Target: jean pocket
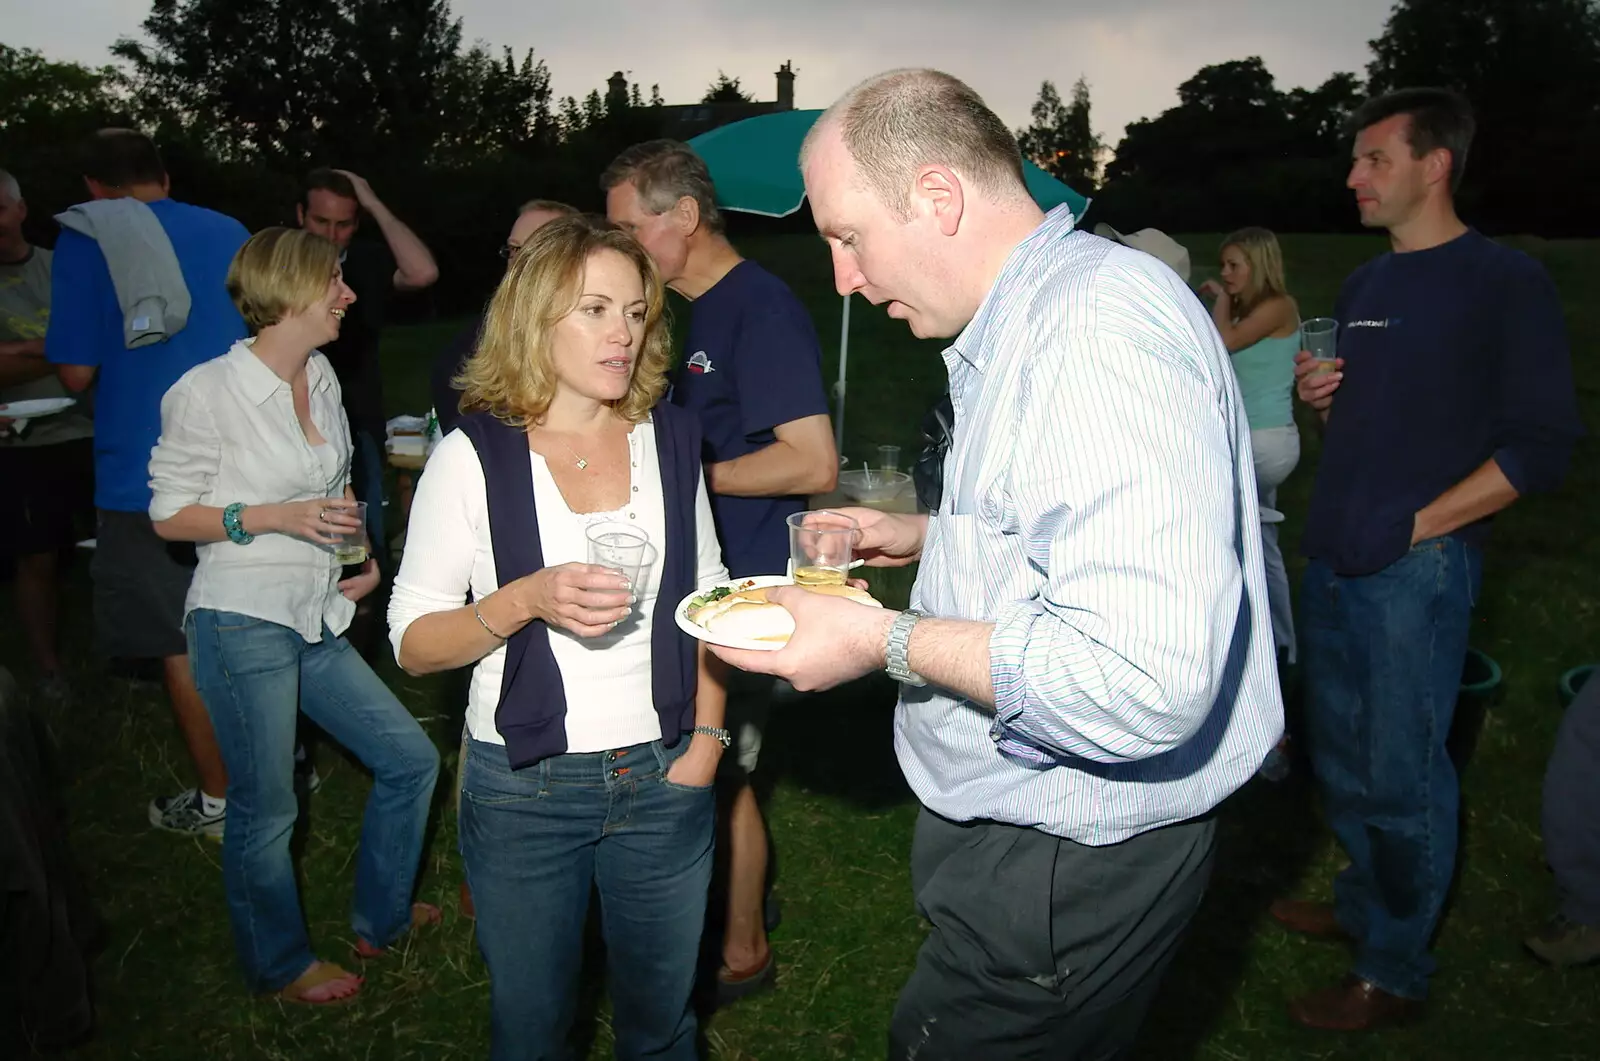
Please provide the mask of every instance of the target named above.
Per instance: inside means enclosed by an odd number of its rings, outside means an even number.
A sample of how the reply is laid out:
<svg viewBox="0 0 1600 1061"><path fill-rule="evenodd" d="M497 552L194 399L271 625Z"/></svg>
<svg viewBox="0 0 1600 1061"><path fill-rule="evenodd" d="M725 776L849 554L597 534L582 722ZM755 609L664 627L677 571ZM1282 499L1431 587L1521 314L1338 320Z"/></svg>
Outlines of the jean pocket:
<svg viewBox="0 0 1600 1061"><path fill-rule="evenodd" d="M715 786L715 777L709 782L704 785L687 785L669 780L663 772L659 779L661 786L667 789L692 794L708 794L712 792Z"/></svg>
<svg viewBox="0 0 1600 1061"><path fill-rule="evenodd" d="M505 760L506 751L501 746L470 741L463 771L462 798L480 806L499 806L542 799L549 793L548 766L542 763L525 768L522 772L513 772ZM490 757L497 755L502 759L499 763L491 761Z"/></svg>
<svg viewBox="0 0 1600 1061"><path fill-rule="evenodd" d="M268 620L233 612L215 611L214 616L215 628L220 632L232 633L254 629L268 624Z"/></svg>

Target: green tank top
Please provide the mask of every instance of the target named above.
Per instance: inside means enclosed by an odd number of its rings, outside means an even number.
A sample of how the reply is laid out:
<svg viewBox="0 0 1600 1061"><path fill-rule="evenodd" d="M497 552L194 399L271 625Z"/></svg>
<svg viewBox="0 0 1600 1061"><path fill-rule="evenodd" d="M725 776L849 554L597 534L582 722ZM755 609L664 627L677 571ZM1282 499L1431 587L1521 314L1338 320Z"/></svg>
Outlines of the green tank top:
<svg viewBox="0 0 1600 1061"><path fill-rule="evenodd" d="M1231 361L1239 384L1250 429L1255 430L1285 426L1293 422L1291 394L1293 381L1294 358L1302 345L1298 326L1292 335L1280 338L1268 337L1231 355Z"/></svg>

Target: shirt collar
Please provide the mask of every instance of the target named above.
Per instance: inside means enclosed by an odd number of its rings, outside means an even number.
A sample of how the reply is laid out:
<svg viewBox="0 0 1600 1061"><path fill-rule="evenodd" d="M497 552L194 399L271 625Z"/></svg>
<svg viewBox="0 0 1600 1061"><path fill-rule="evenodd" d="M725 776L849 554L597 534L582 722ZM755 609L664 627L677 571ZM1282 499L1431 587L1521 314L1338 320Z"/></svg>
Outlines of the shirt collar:
<svg viewBox="0 0 1600 1061"><path fill-rule="evenodd" d="M255 405L262 405L281 389L290 385L257 357L252 349L256 338L251 337L236 342L227 355L236 371L245 397ZM326 364L319 352L314 351L307 363L309 393L317 393L331 384Z"/></svg>
<svg viewBox="0 0 1600 1061"><path fill-rule="evenodd" d="M945 351L946 363L953 365L954 358L959 358L981 373L993 355L991 345L984 340L997 312L998 293L1019 275L1030 269L1052 243L1072 233L1075 229L1077 220L1066 204L1051 209L1034 231L1012 250L972 319Z"/></svg>

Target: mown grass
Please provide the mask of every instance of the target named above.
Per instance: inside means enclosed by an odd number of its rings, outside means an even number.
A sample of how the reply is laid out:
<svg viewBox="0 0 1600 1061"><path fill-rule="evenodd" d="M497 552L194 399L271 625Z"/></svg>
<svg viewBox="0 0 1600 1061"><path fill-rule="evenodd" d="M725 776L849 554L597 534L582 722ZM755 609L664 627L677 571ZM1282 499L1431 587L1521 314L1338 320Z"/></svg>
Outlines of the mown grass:
<svg viewBox="0 0 1600 1061"><path fill-rule="evenodd" d="M1464 785L1468 823L1458 892L1438 942L1440 966L1430 1018L1414 1029L1349 1039L1306 1033L1287 1022L1283 1000L1343 972L1341 949L1288 938L1265 920L1265 905L1279 894L1325 895L1340 858L1319 820L1303 768L1284 786L1249 785L1224 808L1216 879L1146 1027L1140 1056L1151 1059L1574 1059L1599 1057L1600 972L1551 973L1520 953L1519 940L1552 909L1538 833L1541 773L1558 718L1555 685L1564 668L1600 657L1593 588L1600 580L1600 544L1595 538L1596 447L1583 443L1564 492L1519 503L1497 526L1473 642L1504 666L1503 695L1488 719ZM467 1059L487 1056L487 976L454 895L459 875L453 818L443 794L421 894L445 907L445 922L368 968L367 990L348 1008L301 1009L246 997L234 968L215 845L153 833L145 823L144 802L190 783L184 756L157 686L106 674L89 661L87 572L80 563L68 577L67 639L79 698L48 713L67 771L73 845L111 934L96 963L100 1032L78 1055L88 1061L151 1059ZM892 685L874 679L792 704L774 718L764 752L785 922L775 938L781 989L717 1016L706 1027L710 1055L723 1061L865 1059L881 1056L889 1011L921 938L905 866L915 808L889 749ZM857 302L852 325L846 454L886 442L915 445L918 420L944 387L937 344L913 341L900 324ZM352 859L367 778L327 745L320 755L328 783L311 801L302 837L303 894L314 941L327 957L348 957ZM1560 241L1524 245L1549 267L1566 299L1583 407L1600 412L1600 319L1589 303L1600 282L1600 245ZM743 249L786 277L812 309L833 376L840 311L822 248L811 238L752 239ZM1285 240L1291 282L1307 315L1328 311L1343 274L1383 246L1372 238L1303 236ZM426 408L426 362L457 326L447 321L394 331L384 353L393 412ZM397 672L380 643L373 659L436 740L453 770L460 715L459 687L448 679L416 680ZM1302 466L1283 491L1286 549L1292 557L1318 452L1315 431L1305 430ZM0 659L26 679L25 652L6 600ZM603 1005L592 1018L592 1058L610 1056ZM903 601L909 576L899 572L878 583L881 596ZM1214 237L1186 238L1199 263L1211 259Z"/></svg>

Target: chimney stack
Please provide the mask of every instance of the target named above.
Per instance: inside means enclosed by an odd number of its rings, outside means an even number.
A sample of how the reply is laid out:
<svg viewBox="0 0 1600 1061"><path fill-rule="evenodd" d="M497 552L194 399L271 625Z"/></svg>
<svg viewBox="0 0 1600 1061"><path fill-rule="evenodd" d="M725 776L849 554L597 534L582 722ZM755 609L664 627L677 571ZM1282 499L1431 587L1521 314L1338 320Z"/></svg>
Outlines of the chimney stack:
<svg viewBox="0 0 1600 1061"><path fill-rule="evenodd" d="M794 86L795 74L792 69L792 61L786 60L776 73L777 91L775 109L779 111L788 111L794 109Z"/></svg>

